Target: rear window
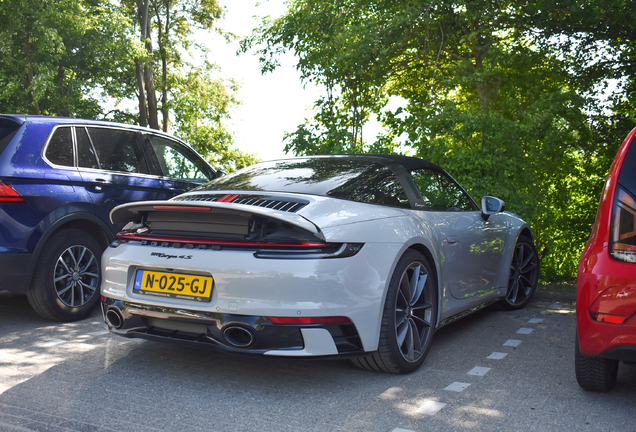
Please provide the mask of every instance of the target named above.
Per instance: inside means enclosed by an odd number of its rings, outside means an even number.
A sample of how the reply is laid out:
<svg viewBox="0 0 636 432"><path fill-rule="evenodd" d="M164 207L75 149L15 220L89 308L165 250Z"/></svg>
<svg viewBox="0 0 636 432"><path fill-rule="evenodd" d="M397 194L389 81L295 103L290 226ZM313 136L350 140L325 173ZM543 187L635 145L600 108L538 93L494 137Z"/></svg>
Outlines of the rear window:
<svg viewBox="0 0 636 432"><path fill-rule="evenodd" d="M633 195L636 195L636 140L632 140L632 141L623 162L619 176L618 181L619 184L626 189Z"/></svg>
<svg viewBox="0 0 636 432"><path fill-rule="evenodd" d="M633 140L624 158L618 180L618 186L616 190L612 215L612 222L610 238L610 253L613 258L620 261L632 263L636 263L636 146Z"/></svg>
<svg viewBox="0 0 636 432"><path fill-rule="evenodd" d="M0 119L0 154L10 141L21 125L8 119Z"/></svg>
<svg viewBox="0 0 636 432"><path fill-rule="evenodd" d="M203 189L210 190L244 190L299 193L332 197L361 202L408 208L409 204L405 193L398 179L389 168L376 162L336 158L305 158L261 163L222 177L207 184Z"/></svg>

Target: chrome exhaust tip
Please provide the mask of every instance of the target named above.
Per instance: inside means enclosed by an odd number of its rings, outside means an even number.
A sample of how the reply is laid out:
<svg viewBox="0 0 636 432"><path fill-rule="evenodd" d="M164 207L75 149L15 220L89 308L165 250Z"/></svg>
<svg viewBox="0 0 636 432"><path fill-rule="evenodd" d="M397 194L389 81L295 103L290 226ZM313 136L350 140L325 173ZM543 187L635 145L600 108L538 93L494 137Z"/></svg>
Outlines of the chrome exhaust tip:
<svg viewBox="0 0 636 432"><path fill-rule="evenodd" d="M239 326L229 326L223 331L223 335L226 341L231 345L235 347L241 348L245 348L250 346L255 342L255 337L253 333L249 330L243 327Z"/></svg>
<svg viewBox="0 0 636 432"><path fill-rule="evenodd" d="M110 327L114 329L118 329L123 328L124 320L123 316L119 310L111 307L106 312L104 316L106 324Z"/></svg>

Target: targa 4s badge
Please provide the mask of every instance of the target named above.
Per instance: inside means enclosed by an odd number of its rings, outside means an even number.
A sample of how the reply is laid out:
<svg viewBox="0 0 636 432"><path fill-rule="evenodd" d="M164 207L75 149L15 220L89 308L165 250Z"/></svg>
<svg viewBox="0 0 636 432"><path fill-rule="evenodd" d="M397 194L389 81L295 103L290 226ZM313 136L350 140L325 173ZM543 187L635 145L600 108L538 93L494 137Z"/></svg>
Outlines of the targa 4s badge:
<svg viewBox="0 0 636 432"><path fill-rule="evenodd" d="M190 259L193 257L190 255L176 255L161 253L157 252L153 252L149 255L155 257L169 259L177 258L180 259Z"/></svg>

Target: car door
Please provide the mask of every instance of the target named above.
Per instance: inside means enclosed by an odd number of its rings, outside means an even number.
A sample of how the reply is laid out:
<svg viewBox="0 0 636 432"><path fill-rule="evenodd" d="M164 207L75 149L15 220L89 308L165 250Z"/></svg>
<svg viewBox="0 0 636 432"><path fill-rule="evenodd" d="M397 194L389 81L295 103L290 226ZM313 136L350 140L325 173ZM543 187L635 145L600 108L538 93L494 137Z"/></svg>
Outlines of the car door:
<svg viewBox="0 0 636 432"><path fill-rule="evenodd" d="M504 253L504 242L507 231L506 217L502 214L492 215L488 221L484 220L478 207L466 192L446 173L429 169L419 169L411 171L411 175L422 196L423 202L423 211L434 218L434 225L443 255L440 265L443 279L453 297L462 299L487 292L496 287Z"/></svg>
<svg viewBox="0 0 636 432"><path fill-rule="evenodd" d="M113 127L88 126L84 127L76 126L75 132L78 160L78 168L90 197L95 204L100 217L108 222L110 212L115 206L133 201L148 200L160 200L169 198L174 195L167 190L159 173L152 171L148 163L148 156L144 151L136 131Z"/></svg>
<svg viewBox="0 0 636 432"><path fill-rule="evenodd" d="M163 186L173 195L179 194L205 183L216 177L216 172L195 152L191 148L176 140L164 136L153 134L144 134L150 149L147 153L151 153L163 176Z"/></svg>

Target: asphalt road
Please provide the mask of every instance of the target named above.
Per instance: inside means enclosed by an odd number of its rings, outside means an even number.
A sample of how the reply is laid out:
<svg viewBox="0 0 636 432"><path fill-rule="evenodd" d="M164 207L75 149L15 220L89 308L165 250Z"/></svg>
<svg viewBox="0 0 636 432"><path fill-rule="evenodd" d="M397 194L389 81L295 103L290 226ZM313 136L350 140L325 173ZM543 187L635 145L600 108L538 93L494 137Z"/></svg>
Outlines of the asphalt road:
<svg viewBox="0 0 636 432"><path fill-rule="evenodd" d="M585 393L576 383L573 367L575 322L573 301L545 297L535 299L527 309L514 312L484 310L439 330L423 367L412 375L398 376L358 370L349 361L322 361L228 356L211 351L116 337L103 330L99 313L78 323L58 324L45 321L31 311L24 297L0 294L0 431L144 431L167 430L212 431L369 431L394 432L419 431L567 431L636 431L636 366L620 364L618 385L608 394Z"/></svg>

